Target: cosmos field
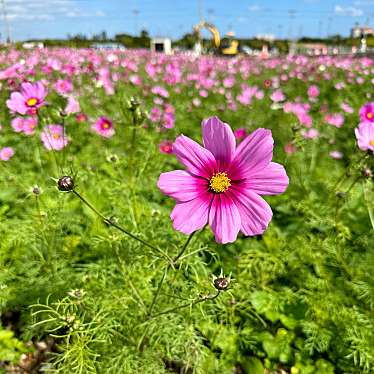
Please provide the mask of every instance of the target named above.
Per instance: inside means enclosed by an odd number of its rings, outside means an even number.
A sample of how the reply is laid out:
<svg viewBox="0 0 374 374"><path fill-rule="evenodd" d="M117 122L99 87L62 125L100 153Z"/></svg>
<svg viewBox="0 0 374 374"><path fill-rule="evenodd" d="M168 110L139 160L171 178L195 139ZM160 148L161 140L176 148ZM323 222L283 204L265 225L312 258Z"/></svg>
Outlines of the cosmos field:
<svg viewBox="0 0 374 374"><path fill-rule="evenodd" d="M46 49L25 51L9 50L0 53L0 106L0 373L204 373L291 374L373 373L374 367L374 280L372 271L374 263L374 105L373 100L374 64L371 58L290 56L267 59L153 54L147 51L98 51L86 49Z"/></svg>

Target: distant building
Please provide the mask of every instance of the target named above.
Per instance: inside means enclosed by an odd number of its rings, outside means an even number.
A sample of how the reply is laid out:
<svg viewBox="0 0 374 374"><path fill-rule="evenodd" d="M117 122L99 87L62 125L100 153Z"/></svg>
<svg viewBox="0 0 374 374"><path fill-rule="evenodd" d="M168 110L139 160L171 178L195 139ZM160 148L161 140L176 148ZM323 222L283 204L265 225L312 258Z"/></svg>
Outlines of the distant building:
<svg viewBox="0 0 374 374"><path fill-rule="evenodd" d="M152 52L161 52L167 54L172 54L171 41L171 39L169 38L153 38L151 41L151 45L150 47Z"/></svg>
<svg viewBox="0 0 374 374"><path fill-rule="evenodd" d="M100 50L123 50L127 49L121 44L117 43L95 43L91 45L91 49L92 48Z"/></svg>
<svg viewBox="0 0 374 374"><path fill-rule="evenodd" d="M275 39L275 35L273 34L257 34L256 37L256 39L267 41L269 42L273 42Z"/></svg>
<svg viewBox="0 0 374 374"><path fill-rule="evenodd" d="M363 26L355 25L351 30L351 37L354 38L360 38L363 36L374 36L374 29L368 26Z"/></svg>

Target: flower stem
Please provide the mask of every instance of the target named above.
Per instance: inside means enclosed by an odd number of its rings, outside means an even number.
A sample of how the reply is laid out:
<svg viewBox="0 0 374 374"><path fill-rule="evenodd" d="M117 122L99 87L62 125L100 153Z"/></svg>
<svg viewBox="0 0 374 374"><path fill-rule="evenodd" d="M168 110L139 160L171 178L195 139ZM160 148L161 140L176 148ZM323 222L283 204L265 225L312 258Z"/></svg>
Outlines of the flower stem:
<svg viewBox="0 0 374 374"><path fill-rule="evenodd" d="M74 189L72 192L88 207L97 215L103 220L103 222L109 225L114 227L123 233L135 240L136 240L154 251L159 253L169 261L172 261L169 256L160 249L153 245L147 242L135 235L131 233L108 218L107 218L93 206L93 205Z"/></svg>
<svg viewBox="0 0 374 374"><path fill-rule="evenodd" d="M167 309L152 316L149 318L155 318L161 315L163 315L175 312L176 311L190 306L191 307L205 301L212 300L216 299L220 294L221 291L219 289L216 294L207 296L204 296L198 299L191 302L192 303L187 303L177 306L173 308Z"/></svg>
<svg viewBox="0 0 374 374"><path fill-rule="evenodd" d="M187 248L193 237L196 232L196 231L192 233L191 233L187 239L187 240L184 245L180 251L168 264L164 270L161 278L158 284L157 289L157 290L154 296L148 312L148 317L150 317L152 313L154 307L156 303L168 271L169 271L171 267L173 267L183 254Z"/></svg>
<svg viewBox="0 0 374 374"><path fill-rule="evenodd" d="M363 188L364 198L367 208L371 224L373 231L374 229L374 215L373 208L370 203L371 203L370 199L368 195L368 192L364 183L362 185Z"/></svg>

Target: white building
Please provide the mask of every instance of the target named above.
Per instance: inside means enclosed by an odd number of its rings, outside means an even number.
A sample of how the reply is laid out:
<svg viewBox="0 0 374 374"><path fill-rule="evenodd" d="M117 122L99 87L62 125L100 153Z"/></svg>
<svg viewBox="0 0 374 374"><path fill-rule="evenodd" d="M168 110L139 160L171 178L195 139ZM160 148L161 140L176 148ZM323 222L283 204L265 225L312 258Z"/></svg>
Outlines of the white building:
<svg viewBox="0 0 374 374"><path fill-rule="evenodd" d="M368 26L363 26L355 25L351 30L351 37L354 38L359 38L363 36L374 36L374 29Z"/></svg>
<svg viewBox="0 0 374 374"><path fill-rule="evenodd" d="M159 52L164 53L169 55L172 54L171 41L171 39L169 38L153 38L151 41L151 51L154 52Z"/></svg>

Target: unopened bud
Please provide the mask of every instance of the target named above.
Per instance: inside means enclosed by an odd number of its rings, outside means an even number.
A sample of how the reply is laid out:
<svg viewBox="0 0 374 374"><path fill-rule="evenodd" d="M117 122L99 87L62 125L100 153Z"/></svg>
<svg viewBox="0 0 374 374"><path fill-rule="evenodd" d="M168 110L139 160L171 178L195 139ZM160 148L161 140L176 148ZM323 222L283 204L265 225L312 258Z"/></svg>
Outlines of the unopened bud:
<svg viewBox="0 0 374 374"><path fill-rule="evenodd" d="M367 167L365 167L362 169L362 173L364 177L371 178L373 177L373 173L371 169Z"/></svg>
<svg viewBox="0 0 374 374"><path fill-rule="evenodd" d="M70 176L62 176L58 181L58 188L60 191L67 192L72 191L74 188L74 181L72 177Z"/></svg>
<svg viewBox="0 0 374 374"><path fill-rule="evenodd" d="M227 289L229 286L230 282L228 278L223 277L219 277L214 280L214 286L217 290L222 291L227 290Z"/></svg>

